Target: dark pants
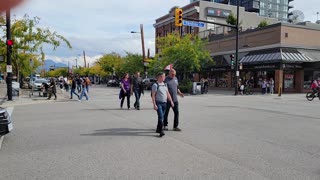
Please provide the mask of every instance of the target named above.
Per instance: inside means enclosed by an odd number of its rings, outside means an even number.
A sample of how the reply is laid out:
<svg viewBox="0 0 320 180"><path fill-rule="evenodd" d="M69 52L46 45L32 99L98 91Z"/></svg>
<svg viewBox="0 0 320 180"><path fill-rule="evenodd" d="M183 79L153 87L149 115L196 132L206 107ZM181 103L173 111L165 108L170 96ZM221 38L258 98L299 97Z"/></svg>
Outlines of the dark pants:
<svg viewBox="0 0 320 180"><path fill-rule="evenodd" d="M75 87L74 89L72 88L70 93L71 97L70 96L71 100L73 98L73 94L75 94L79 99L79 95L74 91L76 91Z"/></svg>
<svg viewBox="0 0 320 180"><path fill-rule="evenodd" d="M55 92L54 92L50 93L49 94L48 99L51 99L52 94L56 97L54 98L57 99L57 96Z"/></svg>
<svg viewBox="0 0 320 180"><path fill-rule="evenodd" d="M121 100L121 107L122 109L125 97L127 97L127 107L130 108L130 90L128 90L127 93L124 93Z"/></svg>
<svg viewBox="0 0 320 180"><path fill-rule="evenodd" d="M77 84L77 89L79 94L80 93L82 89L81 86L81 84Z"/></svg>
<svg viewBox="0 0 320 180"><path fill-rule="evenodd" d="M155 130L159 133L163 132L163 125L164 117L167 105L167 103L165 102L156 102L156 104L158 108L157 112L158 116L157 130Z"/></svg>
<svg viewBox="0 0 320 180"><path fill-rule="evenodd" d="M174 107L172 108L174 112L174 126L172 127L177 128L179 124L179 105L178 101L176 102L174 102ZM168 126L168 117L171 105L171 103L169 102L167 102L166 111L165 110L164 121L164 126Z"/></svg>
<svg viewBox="0 0 320 180"><path fill-rule="evenodd" d="M135 97L136 99L134 105L135 108L140 108L140 103L141 91L139 90L134 90Z"/></svg>

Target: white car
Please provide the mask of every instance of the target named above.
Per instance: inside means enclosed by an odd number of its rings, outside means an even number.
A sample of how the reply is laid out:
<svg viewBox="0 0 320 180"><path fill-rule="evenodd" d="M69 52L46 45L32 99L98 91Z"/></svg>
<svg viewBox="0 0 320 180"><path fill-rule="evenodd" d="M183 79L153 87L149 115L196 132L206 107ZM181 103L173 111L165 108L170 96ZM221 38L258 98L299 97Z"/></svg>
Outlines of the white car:
<svg viewBox="0 0 320 180"><path fill-rule="evenodd" d="M34 91L35 90L41 90L42 83L44 83L48 84L48 81L45 79L36 79L33 84Z"/></svg>

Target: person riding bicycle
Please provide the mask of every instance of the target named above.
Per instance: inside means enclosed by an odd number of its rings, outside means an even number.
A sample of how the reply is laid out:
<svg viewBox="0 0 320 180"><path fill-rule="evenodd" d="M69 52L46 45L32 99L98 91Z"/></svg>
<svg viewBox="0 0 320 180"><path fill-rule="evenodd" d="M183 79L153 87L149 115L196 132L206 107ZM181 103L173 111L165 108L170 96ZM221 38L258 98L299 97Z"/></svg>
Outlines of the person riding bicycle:
<svg viewBox="0 0 320 180"><path fill-rule="evenodd" d="M313 89L313 94L319 93L320 91L320 77L317 78L319 79L316 79L312 82L311 87L312 91Z"/></svg>

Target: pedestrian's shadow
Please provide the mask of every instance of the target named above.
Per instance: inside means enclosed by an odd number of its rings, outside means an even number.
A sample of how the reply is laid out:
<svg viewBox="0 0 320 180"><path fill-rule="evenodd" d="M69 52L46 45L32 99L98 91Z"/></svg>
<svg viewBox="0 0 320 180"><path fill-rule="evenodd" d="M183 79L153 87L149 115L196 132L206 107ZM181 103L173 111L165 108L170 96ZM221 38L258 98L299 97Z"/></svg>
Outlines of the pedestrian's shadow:
<svg viewBox="0 0 320 180"><path fill-rule="evenodd" d="M81 136L145 136L154 137L158 137L157 133L156 135L154 129L142 129L124 128L111 128L109 129L105 129L95 130L93 133L89 134L81 134Z"/></svg>

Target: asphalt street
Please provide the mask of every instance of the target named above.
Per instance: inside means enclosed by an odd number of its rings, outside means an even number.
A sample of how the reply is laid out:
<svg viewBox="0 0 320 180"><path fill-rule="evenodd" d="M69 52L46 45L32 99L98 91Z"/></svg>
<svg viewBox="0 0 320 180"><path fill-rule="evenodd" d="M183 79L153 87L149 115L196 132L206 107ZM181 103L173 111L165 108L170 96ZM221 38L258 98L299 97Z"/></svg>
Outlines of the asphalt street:
<svg viewBox="0 0 320 180"><path fill-rule="evenodd" d="M173 117L173 111L170 112L169 130L164 137L159 138L155 131L157 118L156 113L153 109L149 91L141 100L141 110L120 110L118 95L119 88L93 87L90 91L90 100L79 102L75 100L68 100L66 95L59 94L58 101L53 100L15 106L13 111L14 131L5 136L0 153L0 179L12 180L31 179L189 179L205 179L276 180L288 179L307 180L320 180L320 122L319 99L308 103L303 94L284 95L280 97L273 95L233 96L229 94L216 94L212 92L206 95L188 96L180 99L180 126L182 132L172 131ZM134 96L131 103L133 107Z"/></svg>

